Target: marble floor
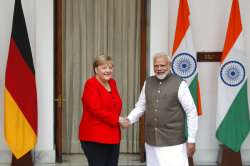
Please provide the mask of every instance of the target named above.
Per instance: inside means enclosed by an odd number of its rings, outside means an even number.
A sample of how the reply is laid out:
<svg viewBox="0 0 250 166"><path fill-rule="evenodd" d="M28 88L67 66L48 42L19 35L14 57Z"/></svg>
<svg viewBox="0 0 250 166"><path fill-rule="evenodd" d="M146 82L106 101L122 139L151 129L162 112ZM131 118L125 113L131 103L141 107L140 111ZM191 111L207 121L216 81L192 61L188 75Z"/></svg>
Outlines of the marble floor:
<svg viewBox="0 0 250 166"><path fill-rule="evenodd" d="M86 159L87 158L83 155L79 154L80 155L69 155L63 156L63 162L61 163L56 164L56 166L88 166ZM139 155L121 154L119 157L119 166L145 166L145 163L141 163L139 159ZM39 166L44 166L42 165L36 165Z"/></svg>
<svg viewBox="0 0 250 166"><path fill-rule="evenodd" d="M63 155L63 161L62 163L48 164L42 164L36 163L35 166L88 166L85 156L81 154L73 154L71 155ZM119 161L119 166L146 166L146 164L140 162L140 158L138 154L120 154ZM8 166L11 164L6 164L0 163L0 166ZM207 165L201 165L204 166L209 166ZM197 164L196 166L198 166Z"/></svg>
<svg viewBox="0 0 250 166"><path fill-rule="evenodd" d="M62 163L50 164L40 164L38 163L34 165L36 166L88 166L85 155L79 154L75 154L73 155L64 155L63 157L63 161ZM140 160L139 155L135 154L131 155L132 154L121 154L119 158L119 166L145 166L145 163L141 163ZM6 164L0 163L0 166L9 166L9 164Z"/></svg>

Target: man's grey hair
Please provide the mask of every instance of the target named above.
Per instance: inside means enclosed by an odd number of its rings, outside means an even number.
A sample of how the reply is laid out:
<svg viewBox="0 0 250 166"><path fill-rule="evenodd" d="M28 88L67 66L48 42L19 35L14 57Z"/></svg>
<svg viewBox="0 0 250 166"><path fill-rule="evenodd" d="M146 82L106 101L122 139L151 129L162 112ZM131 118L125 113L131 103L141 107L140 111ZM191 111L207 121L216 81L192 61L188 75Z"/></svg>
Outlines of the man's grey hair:
<svg viewBox="0 0 250 166"><path fill-rule="evenodd" d="M154 63L156 59L159 58L165 58L170 64L171 62L171 57L167 54L164 52L158 52L160 53L155 53L153 56L153 61Z"/></svg>

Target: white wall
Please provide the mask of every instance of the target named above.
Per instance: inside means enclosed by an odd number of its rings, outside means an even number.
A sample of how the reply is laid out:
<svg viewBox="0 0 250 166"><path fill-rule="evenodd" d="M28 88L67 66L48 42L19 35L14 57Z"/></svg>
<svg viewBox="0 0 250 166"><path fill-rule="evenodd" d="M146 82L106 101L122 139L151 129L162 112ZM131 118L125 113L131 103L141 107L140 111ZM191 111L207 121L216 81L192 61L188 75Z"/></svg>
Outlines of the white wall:
<svg viewBox="0 0 250 166"><path fill-rule="evenodd" d="M36 147L35 155L37 162L55 162L54 137L54 127L53 104L53 33L53 1L49 0L22 0L22 4L27 26L34 62L36 72L36 76L38 99L38 141ZM9 152L4 139L3 118L4 113L3 109L3 92L5 76L5 69L8 52L12 24L12 20L14 7L14 0L0 0L0 71L0 134L0 162L9 162L11 155Z"/></svg>
<svg viewBox="0 0 250 166"><path fill-rule="evenodd" d="M231 7L232 0L189 0L190 10L191 14L190 18L194 44L198 52L203 52L222 51L224 43L229 14ZM219 67L219 63L213 62L214 63L205 62L201 63L198 63L198 69L201 88L203 115L199 119L199 129L197 139L197 150L194 159L196 164L215 164L217 160L218 148L218 142L215 137L215 130L216 108L217 100L216 96L217 90L217 72ZM150 15L151 19L150 28L150 35L149 50L148 50L151 61L149 74L152 74L152 54L161 51L166 51L171 55L175 31L177 13L179 2L178 0L151 0ZM247 52L247 55L250 55L250 0L239 0L240 5ZM244 164L250 164L250 136L248 136L242 147L242 159ZM248 83L248 90L250 93L250 87ZM247 63L250 64L250 56ZM249 66L248 68L248 73L250 73ZM248 78L250 78L249 74Z"/></svg>
<svg viewBox="0 0 250 166"><path fill-rule="evenodd" d="M151 0L149 10L150 18L148 26L149 30L149 35L148 33L149 39L149 44L148 42L149 48L149 59L148 57L149 65L149 70L147 70L147 73L151 75L153 74L153 70L151 66L153 66L152 59L152 57L155 53L160 52L167 52L168 50L168 9L167 11L168 4L168 0Z"/></svg>

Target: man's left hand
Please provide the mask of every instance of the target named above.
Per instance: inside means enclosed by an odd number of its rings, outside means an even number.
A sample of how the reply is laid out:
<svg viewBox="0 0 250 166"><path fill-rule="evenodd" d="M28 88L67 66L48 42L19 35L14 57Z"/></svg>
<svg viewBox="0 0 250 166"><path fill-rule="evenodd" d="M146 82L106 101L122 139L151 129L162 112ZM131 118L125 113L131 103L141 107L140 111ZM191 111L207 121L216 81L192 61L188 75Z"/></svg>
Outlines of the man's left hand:
<svg viewBox="0 0 250 166"><path fill-rule="evenodd" d="M195 149L195 143L187 143L187 153L188 157L192 157L194 155Z"/></svg>

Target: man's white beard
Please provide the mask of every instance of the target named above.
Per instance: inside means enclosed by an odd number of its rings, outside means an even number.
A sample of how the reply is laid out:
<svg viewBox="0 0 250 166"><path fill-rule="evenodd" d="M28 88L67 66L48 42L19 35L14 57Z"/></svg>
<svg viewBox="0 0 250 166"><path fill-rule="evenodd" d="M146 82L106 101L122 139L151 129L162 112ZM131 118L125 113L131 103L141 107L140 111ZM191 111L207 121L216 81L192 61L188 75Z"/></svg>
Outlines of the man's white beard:
<svg viewBox="0 0 250 166"><path fill-rule="evenodd" d="M158 75L157 74L155 75L158 79L163 80L169 73L169 71L165 72L164 74Z"/></svg>

